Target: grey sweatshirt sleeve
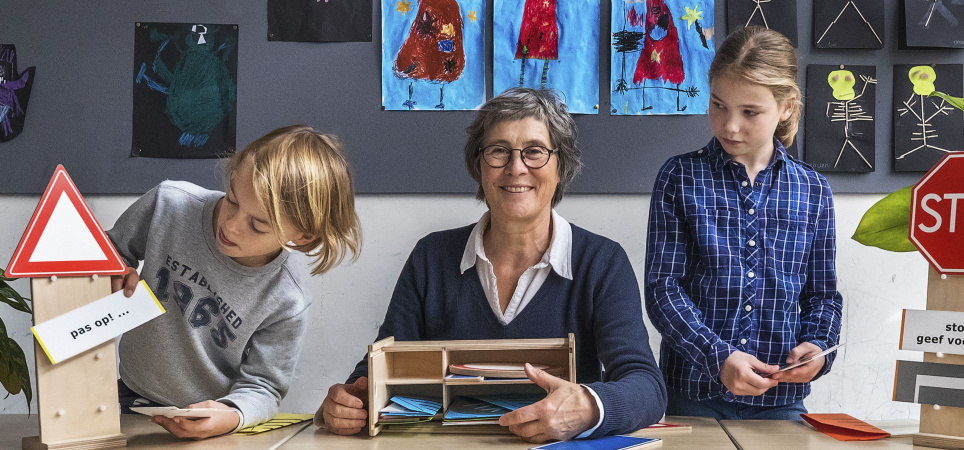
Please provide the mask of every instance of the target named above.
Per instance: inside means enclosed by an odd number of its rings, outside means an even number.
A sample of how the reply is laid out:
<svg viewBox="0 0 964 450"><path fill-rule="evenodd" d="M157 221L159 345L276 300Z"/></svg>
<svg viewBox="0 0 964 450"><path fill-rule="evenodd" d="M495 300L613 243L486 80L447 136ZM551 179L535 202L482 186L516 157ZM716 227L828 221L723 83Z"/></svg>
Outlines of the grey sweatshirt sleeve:
<svg viewBox="0 0 964 450"><path fill-rule="evenodd" d="M146 251L146 247L151 225L156 207L159 187L153 188L133 203L117 220L112 228L106 232L113 245L128 266L136 269L140 261L144 259Z"/></svg>
<svg viewBox="0 0 964 450"><path fill-rule="evenodd" d="M294 315L264 326L253 335L247 348L247 356L240 369L240 377L233 382L229 394L216 401L236 406L242 412L244 419L243 427L254 425L268 420L277 414L281 400L286 395L302 345L304 336L307 330L309 314L307 306Z"/></svg>

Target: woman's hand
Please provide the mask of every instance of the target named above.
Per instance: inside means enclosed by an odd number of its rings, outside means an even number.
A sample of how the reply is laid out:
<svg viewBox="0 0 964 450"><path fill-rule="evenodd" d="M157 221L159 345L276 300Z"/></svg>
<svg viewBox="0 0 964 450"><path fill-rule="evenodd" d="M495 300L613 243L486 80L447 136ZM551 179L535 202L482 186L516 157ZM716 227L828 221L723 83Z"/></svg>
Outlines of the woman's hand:
<svg viewBox="0 0 964 450"><path fill-rule="evenodd" d="M599 412L594 397L582 386L551 375L526 363L525 371L529 379L547 391L547 397L541 401L505 414L499 420L500 425L509 427L510 431L530 442L536 443L551 440L567 440L594 426L599 421Z"/></svg>
<svg viewBox="0 0 964 450"><path fill-rule="evenodd" d="M760 374L768 374L779 370L778 366L765 364L753 356L741 351L735 351L726 359L720 373L721 382L726 386L729 391L736 395L748 395L753 396L760 395L778 384L777 379L765 378Z"/></svg>
<svg viewBox="0 0 964 450"><path fill-rule="evenodd" d="M188 405L187 408L207 408L225 410L226 412L203 418L177 417L170 418L159 415L152 417L152 421L168 430L172 434L180 438L189 438L198 440L229 433L236 429L239 424L240 416L235 409L216 401L208 400L198 403Z"/></svg>
<svg viewBox="0 0 964 450"><path fill-rule="evenodd" d="M779 382L790 383L803 383L811 381L823 368L825 363L825 356L821 356L803 365L784 372L775 373L771 378ZM812 355L823 351L817 346L809 342L805 342L792 349L786 361L787 364L792 364L805 359Z"/></svg>
<svg viewBox="0 0 964 450"><path fill-rule="evenodd" d="M123 289L125 297L130 297L133 293L137 284L140 280L138 272L134 268L128 267L128 272L123 275L111 275L111 292L113 293Z"/></svg>
<svg viewBox="0 0 964 450"><path fill-rule="evenodd" d="M368 397L368 382L367 377L360 377L352 384L337 384L332 386L314 418L315 425L320 426L325 425L330 433L341 435L351 435L359 433L367 424L368 414L365 403Z"/></svg>

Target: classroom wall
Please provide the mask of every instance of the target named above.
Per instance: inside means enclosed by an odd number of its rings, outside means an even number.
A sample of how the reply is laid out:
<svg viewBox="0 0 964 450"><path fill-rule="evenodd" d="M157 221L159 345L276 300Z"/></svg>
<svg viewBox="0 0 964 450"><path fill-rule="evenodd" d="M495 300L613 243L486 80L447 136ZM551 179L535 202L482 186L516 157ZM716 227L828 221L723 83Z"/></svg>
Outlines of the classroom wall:
<svg viewBox="0 0 964 450"><path fill-rule="evenodd" d="M428 232L474 223L485 210L471 196L407 195L359 195L356 205L364 228L364 249L357 262L337 268L309 283L315 301L312 311L313 319L289 393L281 408L287 412L315 412L331 384L343 381L370 344L384 315L397 276L414 243ZM836 200L838 240L838 271L844 302L842 340L848 343L836 361L833 372L814 384L813 393L805 403L812 412L844 412L863 419L918 419L919 406L891 401L895 359L921 360L921 353L897 350L902 308L925 309L927 264L917 252L898 254L862 246L850 239L862 215L881 195L837 195ZM558 211L573 223L620 242L629 254L638 278L642 280L649 195L596 196L570 195L558 206ZM40 197L0 195L0 265L6 266ZM10 334L25 349L31 367L33 359L33 344L27 316L0 304L0 314ZM96 217L107 229L136 197L90 196L86 197ZM0 397L0 413L26 413L24 396ZM658 353L659 336L647 321L652 349ZM27 295L29 283L18 279L13 286ZM31 411L37 412L35 399Z"/></svg>

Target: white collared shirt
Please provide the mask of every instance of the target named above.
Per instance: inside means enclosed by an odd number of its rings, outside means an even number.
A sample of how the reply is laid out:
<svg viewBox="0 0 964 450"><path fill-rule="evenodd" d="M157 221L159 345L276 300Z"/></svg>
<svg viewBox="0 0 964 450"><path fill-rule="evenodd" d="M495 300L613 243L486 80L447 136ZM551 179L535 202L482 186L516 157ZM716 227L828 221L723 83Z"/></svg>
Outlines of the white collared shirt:
<svg viewBox="0 0 964 450"><path fill-rule="evenodd" d="M561 277L572 280L571 258L572 250L572 232L570 224L552 209L553 234L549 248L539 261L520 276L515 290L504 312L501 309L494 267L485 254L483 243L483 234L490 221L490 215L487 211L475 226L466 244L460 267L461 274L477 264L477 272L488 302L493 312L502 324L508 324L520 313L536 294L553 269Z"/></svg>
<svg viewBox="0 0 964 450"><path fill-rule="evenodd" d="M572 280L572 229L570 224L553 209L551 212L553 228L552 239L547 251L535 265L525 270L518 280L515 290L504 312L501 309L498 292L497 281L493 266L485 254L483 243L483 234L490 221L490 212L485 212L473 229L466 244L460 266L460 274L477 265L477 272L488 302L493 312L503 325L508 324L522 312L542 286L551 271L568 280ZM600 414L599 419L595 426L576 437L581 438L589 436L603 423L604 409L600 398L591 388L584 386L594 398Z"/></svg>

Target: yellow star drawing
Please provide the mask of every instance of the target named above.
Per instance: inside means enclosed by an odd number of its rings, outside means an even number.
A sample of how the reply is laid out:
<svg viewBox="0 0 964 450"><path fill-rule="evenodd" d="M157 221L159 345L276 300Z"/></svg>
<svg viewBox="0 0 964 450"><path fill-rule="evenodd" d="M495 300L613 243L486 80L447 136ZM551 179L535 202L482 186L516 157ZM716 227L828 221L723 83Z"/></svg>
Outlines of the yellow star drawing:
<svg viewBox="0 0 964 450"><path fill-rule="evenodd" d="M411 10L411 2L403 0L398 0L397 5L396 11L398 11L405 15L405 13Z"/></svg>
<svg viewBox="0 0 964 450"><path fill-rule="evenodd" d="M471 23L474 23L477 19L476 11L472 10L469 14L468 17Z"/></svg>
<svg viewBox="0 0 964 450"><path fill-rule="evenodd" d="M703 18L703 11L698 10L699 5L698 4L692 8L684 6L685 14L680 18L687 21L687 29L689 30L694 22Z"/></svg>
<svg viewBox="0 0 964 450"><path fill-rule="evenodd" d="M662 62L661 61L661 53L658 51L654 50L651 54L651 61L658 63Z"/></svg>

